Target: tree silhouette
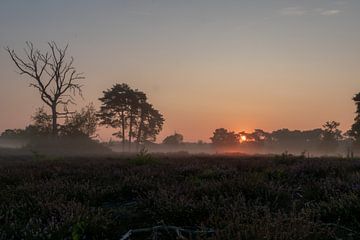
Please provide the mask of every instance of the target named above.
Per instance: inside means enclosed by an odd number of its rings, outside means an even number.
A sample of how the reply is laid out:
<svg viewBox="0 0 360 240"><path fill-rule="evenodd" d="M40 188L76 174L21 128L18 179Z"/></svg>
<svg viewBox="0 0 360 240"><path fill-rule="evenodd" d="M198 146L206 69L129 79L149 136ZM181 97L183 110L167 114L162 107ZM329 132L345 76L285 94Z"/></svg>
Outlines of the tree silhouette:
<svg viewBox="0 0 360 240"><path fill-rule="evenodd" d="M74 58L72 57L68 60L66 60L68 45L64 48L60 48L55 42L48 42L49 51L44 53L41 51L35 48L31 42L26 42L25 56L21 57L17 55L15 51L7 47L6 50L20 72L21 75L27 75L30 79L30 86L36 88L39 92L41 100L51 109L52 125L52 135L58 135L58 117L68 113L67 107L69 103L74 103L74 97L77 93L81 95L81 86L78 81L84 78L81 73L78 73L73 66ZM65 112L58 112L58 107L61 104L64 108Z"/></svg>
<svg viewBox="0 0 360 240"><path fill-rule="evenodd" d="M79 110L67 115L64 123L58 130L58 135L64 137L85 137L89 138L93 137L96 131L97 125L97 120L96 111L95 107L91 104ZM34 138L41 137L46 137L51 136L52 132L52 116L47 113L43 107L37 109L33 115L31 124L24 129L15 129L13 130L9 129L3 132L3 137L13 137L22 138L30 140L37 140Z"/></svg>
<svg viewBox="0 0 360 240"><path fill-rule="evenodd" d="M232 131L227 131L229 130L222 128L220 128L215 130L212 137L210 138L213 144L218 147L228 147L237 145L240 141L240 134L238 134Z"/></svg>
<svg viewBox="0 0 360 240"><path fill-rule="evenodd" d="M183 139L184 139L183 135L175 132L173 135L168 136L163 140L163 144L168 145L176 146L177 145L181 145L179 144L183 143Z"/></svg>
<svg viewBox="0 0 360 240"><path fill-rule="evenodd" d="M270 138L270 134L261 129L255 129L254 132L253 132L249 134L240 133L240 135L245 135L248 141L254 144L259 145L264 145L265 142Z"/></svg>
<svg viewBox="0 0 360 240"><path fill-rule="evenodd" d="M47 113L43 107L40 108L38 108L32 117L32 119L33 123L31 125L27 126L25 130L31 135L35 135L46 136L51 134L52 130L52 116Z"/></svg>
<svg viewBox="0 0 360 240"><path fill-rule="evenodd" d="M154 141L156 140L156 136L159 134L162 129L163 123L164 123L164 119L161 113L157 110L150 104L146 102L140 102L139 107L138 121L136 125L137 127L137 133L136 140L138 144L142 143L146 141Z"/></svg>
<svg viewBox="0 0 360 240"><path fill-rule="evenodd" d="M322 144L322 150L329 152L335 151L338 146L338 141L342 139L342 134L340 130L338 128L340 125L340 123L333 121L328 121L323 125Z"/></svg>
<svg viewBox="0 0 360 240"><path fill-rule="evenodd" d="M61 129L61 135L65 136L80 137L85 137L90 138L94 137L95 134L97 129L97 113L95 108L93 104L89 104L89 105L81 109L80 111L76 111L69 116L66 117L65 122L62 128Z"/></svg>
<svg viewBox="0 0 360 240"><path fill-rule="evenodd" d="M123 152L125 147L125 139L126 141L125 133L127 126L127 113L129 109L128 102L129 102L128 98L129 94L128 94L131 90L127 84L116 84L110 89L103 91L104 96L98 99L102 102L99 114L100 122L101 125L111 126L111 127L121 129L113 135L121 139L123 144Z"/></svg>
<svg viewBox="0 0 360 240"><path fill-rule="evenodd" d="M128 85L123 83L124 84L116 84L110 89L103 92L104 96L98 99L103 102L98 115L100 119L100 124L119 129L120 130L112 135L119 137L122 141L124 151L126 140L129 144L129 149L131 152L131 145L134 139L139 144L148 141L156 141L156 136L162 129L164 119L161 113L157 110L149 103L148 104L146 94L136 89L135 90L131 89Z"/></svg>
<svg viewBox="0 0 360 240"><path fill-rule="evenodd" d="M353 97L353 101L355 102L356 108L356 116L354 120L354 122L351 128L348 132L348 134L355 142L355 146L358 148L360 145L360 92Z"/></svg>
<svg viewBox="0 0 360 240"><path fill-rule="evenodd" d="M4 131L1 135L2 137L7 138L15 138L25 140L29 140L38 137L43 137L51 135L52 129L52 117L48 114L46 112L43 107L37 109L35 113L31 116L32 122L31 124L25 127L25 129L8 129Z"/></svg>
<svg viewBox="0 0 360 240"><path fill-rule="evenodd" d="M6 139L12 139L25 138L26 136L25 130L23 129L7 129L5 130L1 133L0 137Z"/></svg>

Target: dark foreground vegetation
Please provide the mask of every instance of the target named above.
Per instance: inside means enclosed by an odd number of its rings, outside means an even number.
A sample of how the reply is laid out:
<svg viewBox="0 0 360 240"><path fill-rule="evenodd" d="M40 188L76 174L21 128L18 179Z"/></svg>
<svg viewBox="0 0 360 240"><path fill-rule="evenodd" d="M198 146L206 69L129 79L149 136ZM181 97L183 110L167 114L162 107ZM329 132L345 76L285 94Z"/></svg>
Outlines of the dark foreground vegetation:
<svg viewBox="0 0 360 240"><path fill-rule="evenodd" d="M131 229L147 228L157 226L174 226L193 231L209 231L208 234L192 235L193 239L360 239L360 160L351 159L310 159L285 155L276 157L195 156L179 155L167 156L142 153L136 156L122 157L84 158L48 158L36 155L32 157L19 159L13 156L4 158L0 161L0 239L119 239ZM156 239L176 239L176 231L159 231ZM130 239L151 239L152 232L141 234L133 234ZM186 237L192 234L182 233Z"/></svg>

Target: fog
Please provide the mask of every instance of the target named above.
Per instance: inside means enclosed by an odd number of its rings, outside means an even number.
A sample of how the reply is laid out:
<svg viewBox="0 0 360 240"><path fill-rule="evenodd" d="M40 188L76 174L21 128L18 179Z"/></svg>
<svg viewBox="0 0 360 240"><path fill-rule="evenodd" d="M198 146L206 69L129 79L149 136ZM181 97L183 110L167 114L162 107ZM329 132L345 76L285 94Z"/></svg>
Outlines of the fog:
<svg viewBox="0 0 360 240"><path fill-rule="evenodd" d="M134 144L131 148L129 152L129 148L126 144L124 151L121 144L106 144L114 153L133 152L137 152L144 148L151 153L177 153L200 154L221 154L244 155L280 155L284 154L301 155L308 157L330 156L343 157L348 157L353 154L354 154L350 144L346 141L340 141L338 146L331 150L322 150L320 146L315 145L311 146L307 144L300 144L296 146L282 145L259 145L252 143L244 143L233 146L224 146L218 147L210 143L184 143L177 145L155 144L150 144L138 146Z"/></svg>
<svg viewBox="0 0 360 240"><path fill-rule="evenodd" d="M220 154L245 155L281 155L285 154L300 155L307 157L329 156L344 157L354 156L351 140L341 140L328 145L324 145L323 141L311 141L307 139L302 139L282 141L276 141L272 140L255 142L255 141L242 142L235 144L218 144L202 142L193 143L191 142L183 142L175 144L154 143L148 142L144 144L115 142L102 142L93 139L82 137L63 137L55 139L51 137L41 137L26 139L17 138L17 139L0 138L0 154L5 155L9 153L13 154L26 155L67 156L99 156L137 154L141 151L145 151L152 154L160 153L161 154L172 154L176 153L189 154L209 154L213 155Z"/></svg>
<svg viewBox="0 0 360 240"><path fill-rule="evenodd" d="M25 145L26 147L27 141L25 140L18 140L4 139L0 139L0 148L18 149L23 148Z"/></svg>

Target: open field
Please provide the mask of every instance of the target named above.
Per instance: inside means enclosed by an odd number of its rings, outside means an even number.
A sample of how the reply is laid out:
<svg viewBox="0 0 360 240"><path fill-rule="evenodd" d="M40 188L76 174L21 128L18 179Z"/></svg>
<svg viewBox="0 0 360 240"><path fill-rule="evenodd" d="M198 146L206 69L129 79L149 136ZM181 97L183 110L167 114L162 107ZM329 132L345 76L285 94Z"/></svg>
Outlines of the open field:
<svg viewBox="0 0 360 240"><path fill-rule="evenodd" d="M196 156L178 155L168 156L143 154L131 157L77 158L46 158L42 156L18 159L13 156L0 161L0 239L120 239L129 230L163 225L180 227L194 231L199 230L209 231L209 234L198 234L192 239L360 239L360 160L334 159L305 159L301 157L281 156L273 157ZM175 239L176 234L170 231L159 231L158 239ZM146 239L151 236L150 232L142 235L134 234L131 239ZM215 230L215 234L211 234L211 229Z"/></svg>

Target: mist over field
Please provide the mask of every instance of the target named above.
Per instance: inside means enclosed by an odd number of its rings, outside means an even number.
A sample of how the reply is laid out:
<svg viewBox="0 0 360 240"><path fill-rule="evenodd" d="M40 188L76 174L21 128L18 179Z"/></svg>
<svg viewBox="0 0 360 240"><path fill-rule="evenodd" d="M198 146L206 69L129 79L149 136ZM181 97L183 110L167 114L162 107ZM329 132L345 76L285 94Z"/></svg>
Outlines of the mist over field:
<svg viewBox="0 0 360 240"><path fill-rule="evenodd" d="M6 140L2 139L1 141L0 139L0 148L7 148L18 149L23 147L26 143L26 141L15 140L15 141L10 140Z"/></svg>

